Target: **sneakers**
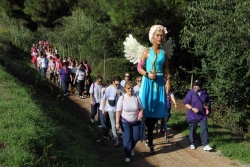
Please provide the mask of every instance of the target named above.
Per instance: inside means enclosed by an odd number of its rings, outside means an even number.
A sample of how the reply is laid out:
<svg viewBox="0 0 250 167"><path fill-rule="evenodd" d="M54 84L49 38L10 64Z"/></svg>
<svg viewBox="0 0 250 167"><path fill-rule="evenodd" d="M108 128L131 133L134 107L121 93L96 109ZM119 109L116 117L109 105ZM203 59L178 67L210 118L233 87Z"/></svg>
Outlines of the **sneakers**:
<svg viewBox="0 0 250 167"><path fill-rule="evenodd" d="M133 148L131 151L131 156L134 156L135 154L135 152Z"/></svg>
<svg viewBox="0 0 250 167"><path fill-rule="evenodd" d="M190 145L190 149L193 150L195 150L195 145Z"/></svg>
<svg viewBox="0 0 250 167"><path fill-rule="evenodd" d="M98 128L102 128L102 125L98 125Z"/></svg>
<svg viewBox="0 0 250 167"><path fill-rule="evenodd" d="M83 96L79 96L80 99L83 99Z"/></svg>
<svg viewBox="0 0 250 167"><path fill-rule="evenodd" d="M145 145L148 149L149 147L149 146L148 142L145 142Z"/></svg>
<svg viewBox="0 0 250 167"><path fill-rule="evenodd" d="M209 144L205 146L204 147L203 149L204 151L208 151L212 150L212 149Z"/></svg>
<svg viewBox="0 0 250 167"><path fill-rule="evenodd" d="M130 162L130 158L125 158L125 162L128 163Z"/></svg>
<svg viewBox="0 0 250 167"><path fill-rule="evenodd" d="M95 123L94 119L91 118L90 122L91 120L91 123Z"/></svg>

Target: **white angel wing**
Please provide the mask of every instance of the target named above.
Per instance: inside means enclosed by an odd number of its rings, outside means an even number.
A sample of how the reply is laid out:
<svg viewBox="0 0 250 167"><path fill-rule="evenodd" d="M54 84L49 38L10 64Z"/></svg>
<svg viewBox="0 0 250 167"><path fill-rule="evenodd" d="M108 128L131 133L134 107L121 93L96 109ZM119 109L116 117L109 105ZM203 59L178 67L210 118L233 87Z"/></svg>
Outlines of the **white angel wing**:
<svg viewBox="0 0 250 167"><path fill-rule="evenodd" d="M165 51L169 59L171 59L172 55L173 57L174 48L173 50L174 44L171 37L167 40L168 41L163 44L163 48Z"/></svg>
<svg viewBox="0 0 250 167"><path fill-rule="evenodd" d="M142 53L146 47L143 46L130 34L126 39L123 44L124 44L124 50L126 59L133 63L134 64L138 63L141 57Z"/></svg>

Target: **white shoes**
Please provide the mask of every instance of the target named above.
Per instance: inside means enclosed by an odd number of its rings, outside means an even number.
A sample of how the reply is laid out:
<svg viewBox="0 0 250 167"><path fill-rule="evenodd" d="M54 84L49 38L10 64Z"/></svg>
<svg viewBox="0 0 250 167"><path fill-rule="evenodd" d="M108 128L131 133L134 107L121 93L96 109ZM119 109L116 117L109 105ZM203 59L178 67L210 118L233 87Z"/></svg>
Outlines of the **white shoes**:
<svg viewBox="0 0 250 167"><path fill-rule="evenodd" d="M212 150L212 149L209 144L205 146L204 147L203 149L204 151L208 151Z"/></svg>
<svg viewBox="0 0 250 167"><path fill-rule="evenodd" d="M131 151L131 156L134 156L135 154L135 152L133 148Z"/></svg>
<svg viewBox="0 0 250 167"><path fill-rule="evenodd" d="M127 163L131 162L130 161L130 158L126 158L125 161Z"/></svg>
<svg viewBox="0 0 250 167"><path fill-rule="evenodd" d="M212 150L212 149L209 144L205 146L204 146L203 150L206 151L208 151ZM190 149L193 150L195 150L195 148L196 150L195 145L190 145Z"/></svg>
<svg viewBox="0 0 250 167"><path fill-rule="evenodd" d="M91 118L91 123L95 123L94 119Z"/></svg>
<svg viewBox="0 0 250 167"><path fill-rule="evenodd" d="M195 145L190 145L190 149L193 150L195 150Z"/></svg>

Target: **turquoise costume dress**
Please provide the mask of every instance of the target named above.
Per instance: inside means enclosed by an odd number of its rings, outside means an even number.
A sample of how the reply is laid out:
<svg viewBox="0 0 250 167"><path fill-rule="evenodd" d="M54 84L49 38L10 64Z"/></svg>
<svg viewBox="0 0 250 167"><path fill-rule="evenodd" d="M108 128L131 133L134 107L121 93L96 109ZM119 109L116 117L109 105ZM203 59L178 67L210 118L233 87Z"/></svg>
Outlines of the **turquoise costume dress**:
<svg viewBox="0 0 250 167"><path fill-rule="evenodd" d="M165 62L165 57L164 50L160 48L160 53L156 55L152 48L151 46L149 49L149 56L146 60L146 71L150 73L150 72L154 71L153 66L154 59L156 59L154 64L157 75L154 81L144 76L142 78L142 82L141 84L139 96L141 100L144 111L144 117L147 118L165 118L168 116L168 112L167 99L165 88L165 81L164 76L163 69Z"/></svg>

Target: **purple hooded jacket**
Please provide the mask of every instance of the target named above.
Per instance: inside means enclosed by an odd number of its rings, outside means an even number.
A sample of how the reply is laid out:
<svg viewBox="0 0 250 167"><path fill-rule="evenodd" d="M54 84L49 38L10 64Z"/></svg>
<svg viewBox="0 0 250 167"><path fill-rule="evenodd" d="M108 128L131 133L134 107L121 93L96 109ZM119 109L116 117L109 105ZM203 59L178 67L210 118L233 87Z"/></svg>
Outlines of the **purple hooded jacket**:
<svg viewBox="0 0 250 167"><path fill-rule="evenodd" d="M188 109L186 116L187 121L190 122L200 122L201 120L205 120L207 119L205 111L205 108L203 106L204 103L206 103L210 105L210 98L208 94L205 89L201 89L200 93L201 91L200 97L201 101L199 100L197 92L194 91L194 89L191 89L187 94L184 100L184 105L188 104L192 106L192 108L196 108L200 111L197 113L193 112L192 110ZM203 104L201 102L202 100Z"/></svg>

